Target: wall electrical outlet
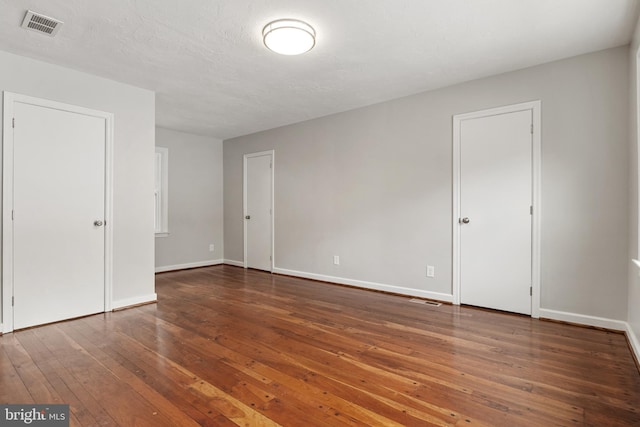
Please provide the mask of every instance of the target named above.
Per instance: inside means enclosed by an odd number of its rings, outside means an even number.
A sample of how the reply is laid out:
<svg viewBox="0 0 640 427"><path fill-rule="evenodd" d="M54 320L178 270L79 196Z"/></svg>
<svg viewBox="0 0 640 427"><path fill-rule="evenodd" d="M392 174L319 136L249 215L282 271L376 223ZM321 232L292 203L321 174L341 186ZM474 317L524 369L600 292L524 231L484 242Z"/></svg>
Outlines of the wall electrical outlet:
<svg viewBox="0 0 640 427"><path fill-rule="evenodd" d="M209 250L210 252L214 252L215 248L214 244L210 244L209 246Z"/></svg>
<svg viewBox="0 0 640 427"><path fill-rule="evenodd" d="M340 256L334 255L333 260L334 265L340 265L340 261L339 257Z"/></svg>
<svg viewBox="0 0 640 427"><path fill-rule="evenodd" d="M430 265L427 265L427 269L426 273L427 277L433 278L434 276L435 278L435 267Z"/></svg>

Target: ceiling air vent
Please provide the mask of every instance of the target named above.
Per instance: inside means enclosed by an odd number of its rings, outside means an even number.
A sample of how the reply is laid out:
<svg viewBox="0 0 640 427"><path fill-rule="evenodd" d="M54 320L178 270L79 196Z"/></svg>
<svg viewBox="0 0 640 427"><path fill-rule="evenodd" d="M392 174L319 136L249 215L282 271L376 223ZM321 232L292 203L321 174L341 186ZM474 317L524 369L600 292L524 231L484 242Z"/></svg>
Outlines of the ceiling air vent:
<svg viewBox="0 0 640 427"><path fill-rule="evenodd" d="M62 26L63 22L53 18L28 10L22 23L21 27L42 33L46 34L52 37L57 33L61 26Z"/></svg>

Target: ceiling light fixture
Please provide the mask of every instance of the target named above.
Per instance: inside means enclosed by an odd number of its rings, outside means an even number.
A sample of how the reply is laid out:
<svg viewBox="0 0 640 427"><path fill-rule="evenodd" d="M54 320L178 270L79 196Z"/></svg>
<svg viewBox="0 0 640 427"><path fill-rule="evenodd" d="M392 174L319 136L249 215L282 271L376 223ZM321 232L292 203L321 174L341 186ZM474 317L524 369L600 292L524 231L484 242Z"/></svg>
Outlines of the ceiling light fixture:
<svg viewBox="0 0 640 427"><path fill-rule="evenodd" d="M310 51L315 45L316 34L314 29L308 24L302 21L293 19L280 19L269 23L263 29L263 41L266 47L274 52L285 55L297 55Z"/></svg>

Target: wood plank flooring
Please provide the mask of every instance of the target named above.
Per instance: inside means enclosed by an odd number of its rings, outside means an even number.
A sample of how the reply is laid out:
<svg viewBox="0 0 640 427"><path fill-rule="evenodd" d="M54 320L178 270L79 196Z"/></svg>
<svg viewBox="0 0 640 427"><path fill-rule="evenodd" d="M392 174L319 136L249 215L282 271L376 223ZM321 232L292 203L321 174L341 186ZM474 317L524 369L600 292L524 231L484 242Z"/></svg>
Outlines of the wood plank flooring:
<svg viewBox="0 0 640 427"><path fill-rule="evenodd" d="M406 298L225 266L159 274L156 279L159 303L20 331L0 337L0 403L70 403L71 425L84 426L520 426L640 426L640 376L623 335L473 308L445 305L438 307L412 303Z"/></svg>

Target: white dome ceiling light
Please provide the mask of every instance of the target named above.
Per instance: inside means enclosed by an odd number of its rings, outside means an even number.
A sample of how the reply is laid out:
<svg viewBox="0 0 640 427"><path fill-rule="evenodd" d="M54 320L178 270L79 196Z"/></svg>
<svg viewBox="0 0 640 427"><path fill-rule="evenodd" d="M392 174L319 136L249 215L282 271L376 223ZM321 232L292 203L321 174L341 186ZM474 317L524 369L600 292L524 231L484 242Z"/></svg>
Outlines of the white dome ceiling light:
<svg viewBox="0 0 640 427"><path fill-rule="evenodd" d="M315 45L316 34L314 29L308 24L302 21L293 19L280 19L269 23L263 29L263 41L266 47L274 52L285 55L297 55L310 51Z"/></svg>

